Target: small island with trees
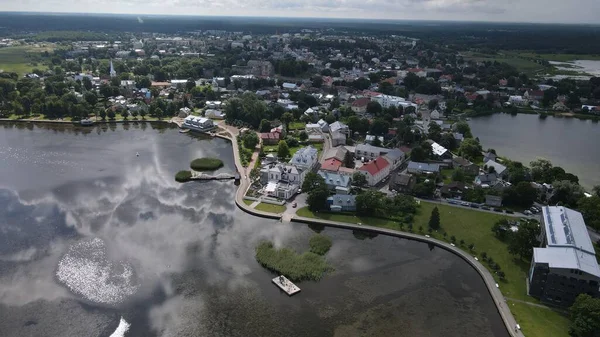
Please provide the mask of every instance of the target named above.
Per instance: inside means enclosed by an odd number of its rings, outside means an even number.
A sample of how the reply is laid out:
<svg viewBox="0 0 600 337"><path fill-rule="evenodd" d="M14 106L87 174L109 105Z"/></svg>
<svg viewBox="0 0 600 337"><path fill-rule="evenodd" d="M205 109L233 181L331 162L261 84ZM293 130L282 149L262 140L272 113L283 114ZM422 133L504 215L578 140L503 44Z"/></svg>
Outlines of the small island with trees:
<svg viewBox="0 0 600 337"><path fill-rule="evenodd" d="M212 171L216 170L220 168L224 165L222 160L215 158L204 157L202 158L198 158L193 160L190 164L191 169L195 171ZM186 182L192 180L194 176L194 172L187 170L182 170L177 172L174 179L178 182Z"/></svg>
<svg viewBox="0 0 600 337"><path fill-rule="evenodd" d="M262 241L256 248L256 260L264 267L272 271L285 276L292 281L298 281L309 280L318 281L328 272L334 270L325 260L324 255L328 252L332 245L332 241L329 237L319 234L315 234L309 241L310 250L300 254L289 248L276 249L271 241Z"/></svg>

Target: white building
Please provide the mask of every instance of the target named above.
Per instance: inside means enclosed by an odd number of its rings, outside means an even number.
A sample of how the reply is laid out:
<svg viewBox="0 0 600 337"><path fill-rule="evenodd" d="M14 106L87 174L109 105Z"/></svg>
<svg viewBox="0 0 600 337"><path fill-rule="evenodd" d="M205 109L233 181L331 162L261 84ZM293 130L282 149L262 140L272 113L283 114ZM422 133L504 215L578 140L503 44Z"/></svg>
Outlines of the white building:
<svg viewBox="0 0 600 337"><path fill-rule="evenodd" d="M215 127L213 121L207 118L190 115L185 118L182 127L194 130L203 131L207 131Z"/></svg>
<svg viewBox="0 0 600 337"><path fill-rule="evenodd" d="M418 105L408 101L401 97L381 94L371 98L372 101L376 101L377 102L384 108L388 108L392 106L398 107L401 106L405 108L412 106L416 109L418 108Z"/></svg>

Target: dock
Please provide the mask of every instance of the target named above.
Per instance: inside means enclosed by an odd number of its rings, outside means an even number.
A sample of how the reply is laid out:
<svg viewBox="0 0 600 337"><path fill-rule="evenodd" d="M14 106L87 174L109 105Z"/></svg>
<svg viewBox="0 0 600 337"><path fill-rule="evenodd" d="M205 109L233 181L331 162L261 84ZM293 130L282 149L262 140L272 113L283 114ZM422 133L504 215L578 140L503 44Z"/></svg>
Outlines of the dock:
<svg viewBox="0 0 600 337"><path fill-rule="evenodd" d="M192 175L191 180L239 180L239 173L220 173L216 175L212 175L204 173L202 173L192 172Z"/></svg>
<svg viewBox="0 0 600 337"><path fill-rule="evenodd" d="M282 290L288 294L290 296L291 296L301 291L299 287L298 287L285 277L285 276L281 275L281 276L276 277L271 281L275 284Z"/></svg>

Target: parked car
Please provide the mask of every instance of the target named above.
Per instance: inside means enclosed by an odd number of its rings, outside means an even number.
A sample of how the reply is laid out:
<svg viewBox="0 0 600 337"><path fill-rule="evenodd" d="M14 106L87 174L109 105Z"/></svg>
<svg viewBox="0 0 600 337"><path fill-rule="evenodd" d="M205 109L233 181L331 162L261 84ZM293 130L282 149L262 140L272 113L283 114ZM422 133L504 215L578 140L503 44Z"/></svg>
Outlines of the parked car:
<svg viewBox="0 0 600 337"><path fill-rule="evenodd" d="M498 212L502 213L503 211L504 210L497 208L492 209L496 212Z"/></svg>
<svg viewBox="0 0 600 337"><path fill-rule="evenodd" d="M514 214L514 211L510 210L509 210L504 211L508 214Z"/></svg>
<svg viewBox="0 0 600 337"><path fill-rule="evenodd" d="M528 210L525 210L523 213L523 214L528 215L532 215L533 214L532 211Z"/></svg>
<svg viewBox="0 0 600 337"><path fill-rule="evenodd" d="M296 208L297 207L297 203L295 201L292 205L293 208Z"/></svg>
<svg viewBox="0 0 600 337"><path fill-rule="evenodd" d="M486 206L482 206L481 209L486 210L490 210L490 208Z"/></svg>
<svg viewBox="0 0 600 337"><path fill-rule="evenodd" d="M479 205L475 204L471 204L470 207L473 208L479 208Z"/></svg>

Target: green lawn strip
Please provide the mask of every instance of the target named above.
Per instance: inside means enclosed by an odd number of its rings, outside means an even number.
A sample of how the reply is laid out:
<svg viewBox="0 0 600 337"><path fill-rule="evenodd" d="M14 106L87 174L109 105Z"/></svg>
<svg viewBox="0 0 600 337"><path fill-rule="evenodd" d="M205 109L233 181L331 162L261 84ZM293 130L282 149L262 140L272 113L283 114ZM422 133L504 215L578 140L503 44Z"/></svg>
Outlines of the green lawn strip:
<svg viewBox="0 0 600 337"><path fill-rule="evenodd" d="M250 205L255 202L252 200L243 199L243 201L246 205Z"/></svg>
<svg viewBox="0 0 600 337"><path fill-rule="evenodd" d="M503 305L507 305L510 308L511 312L519 324L524 335L528 337L544 337L548 336L559 337L568 337L569 319L563 314L551 309L546 309L529 305L524 303L514 302L509 300Z"/></svg>
<svg viewBox="0 0 600 337"><path fill-rule="evenodd" d="M257 210L273 213L281 213L285 211L286 207L282 205L278 205L265 203L260 203L254 208Z"/></svg>

